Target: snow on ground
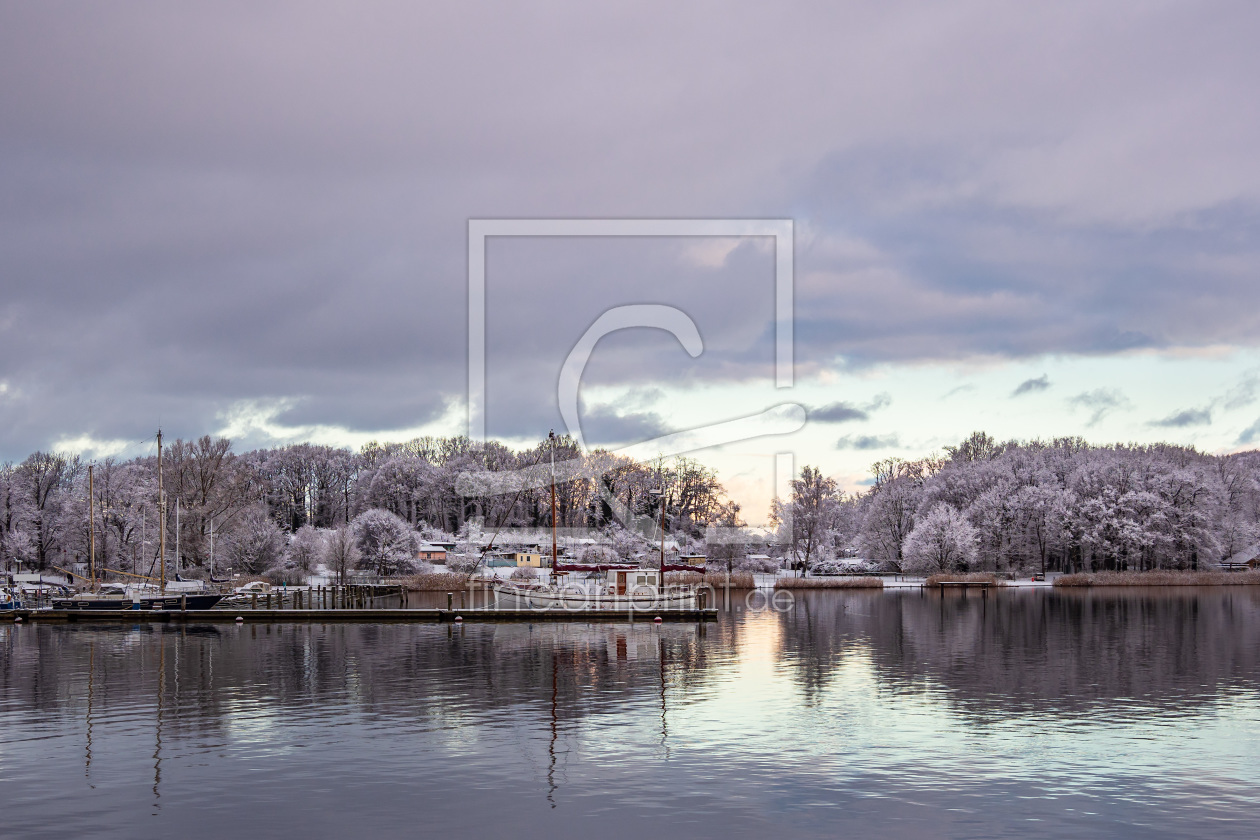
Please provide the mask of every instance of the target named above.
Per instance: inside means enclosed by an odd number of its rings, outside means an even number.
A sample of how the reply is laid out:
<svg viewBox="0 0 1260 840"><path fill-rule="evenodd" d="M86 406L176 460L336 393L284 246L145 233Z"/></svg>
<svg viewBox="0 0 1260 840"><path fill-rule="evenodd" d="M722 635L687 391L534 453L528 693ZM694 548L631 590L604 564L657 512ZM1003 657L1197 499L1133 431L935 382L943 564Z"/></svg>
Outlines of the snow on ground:
<svg viewBox="0 0 1260 840"><path fill-rule="evenodd" d="M886 575L882 577L884 589L917 589L925 585L927 578L920 576L898 575ZM1053 581L1058 573L1048 573L1044 581L1032 581L1030 575L1026 575L1014 580L1008 580L1000 582L1003 587L1028 588L1044 588L1053 586ZM778 575L760 574L754 575L757 587L769 589L773 588L777 577L793 577L796 573L789 571L781 571Z"/></svg>

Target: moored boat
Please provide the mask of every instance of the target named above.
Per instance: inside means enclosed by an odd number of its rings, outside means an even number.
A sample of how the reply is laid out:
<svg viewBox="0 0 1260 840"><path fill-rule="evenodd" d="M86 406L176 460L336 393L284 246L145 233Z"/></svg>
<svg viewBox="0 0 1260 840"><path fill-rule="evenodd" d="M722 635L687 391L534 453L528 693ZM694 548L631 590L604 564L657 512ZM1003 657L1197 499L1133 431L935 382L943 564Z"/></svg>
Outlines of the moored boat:
<svg viewBox="0 0 1260 840"><path fill-rule="evenodd" d="M217 593L191 592L158 592L146 591L149 587L126 586L121 584L103 584L98 591L78 593L70 597L54 599L52 605L54 609L63 610L208 610L217 605L225 596Z"/></svg>
<svg viewBox="0 0 1260 840"><path fill-rule="evenodd" d="M654 569L627 569L622 568L589 573L586 577L550 585L529 582L497 581L491 586L501 606L528 609L599 610L664 610L695 609L698 595L693 587L682 585L660 587L660 572Z"/></svg>

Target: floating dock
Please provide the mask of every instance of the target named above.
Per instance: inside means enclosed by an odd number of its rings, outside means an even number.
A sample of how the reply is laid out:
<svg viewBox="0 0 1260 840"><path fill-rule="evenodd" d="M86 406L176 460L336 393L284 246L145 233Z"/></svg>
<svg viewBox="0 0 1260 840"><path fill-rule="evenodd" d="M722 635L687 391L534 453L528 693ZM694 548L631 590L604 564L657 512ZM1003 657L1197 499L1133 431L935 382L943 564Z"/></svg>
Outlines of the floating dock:
<svg viewBox="0 0 1260 840"><path fill-rule="evenodd" d="M482 608L454 609L369 609L282 609L144 610L17 610L0 614L0 620L29 622L112 623L246 623L450 623L493 622L536 623L559 622L582 623L650 623L658 619L669 622L700 622L717 620L717 609L627 610L551 610Z"/></svg>

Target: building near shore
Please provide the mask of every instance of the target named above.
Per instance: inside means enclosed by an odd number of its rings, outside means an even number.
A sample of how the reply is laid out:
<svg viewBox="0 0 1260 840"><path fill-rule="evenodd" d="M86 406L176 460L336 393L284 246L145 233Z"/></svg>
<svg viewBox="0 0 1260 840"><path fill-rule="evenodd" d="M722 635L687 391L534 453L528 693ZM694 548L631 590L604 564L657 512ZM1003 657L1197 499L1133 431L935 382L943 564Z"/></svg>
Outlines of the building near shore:
<svg viewBox="0 0 1260 840"><path fill-rule="evenodd" d="M447 549L441 546L427 543L420 545L417 551L416 558L418 561L425 562L435 565L445 565L447 557Z"/></svg>

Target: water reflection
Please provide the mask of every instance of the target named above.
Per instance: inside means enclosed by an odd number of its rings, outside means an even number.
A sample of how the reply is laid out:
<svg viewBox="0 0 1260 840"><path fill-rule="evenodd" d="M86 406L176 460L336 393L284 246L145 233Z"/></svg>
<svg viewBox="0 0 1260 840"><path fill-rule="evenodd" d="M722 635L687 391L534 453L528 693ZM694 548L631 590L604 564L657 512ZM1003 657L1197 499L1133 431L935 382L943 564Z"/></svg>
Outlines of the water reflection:
<svg viewBox="0 0 1260 840"><path fill-rule="evenodd" d="M1250 796L1250 772L1260 740L1256 637L1260 627L1260 592L1243 589L1198 591L947 593L805 592L788 612L746 610L737 598L717 624L273 625L218 626L0 625L0 777L11 836L132 836L139 815L193 839L234 833L403 836L440 831L459 836L505 833L558 837L722 834L820 836L871 829L907 836L1177 836L1212 821L1216 837L1255 837L1260 815Z"/></svg>
<svg viewBox="0 0 1260 840"><path fill-rule="evenodd" d="M1260 662L1260 649L1252 642L1260 628L1260 593L1255 586L1201 590L1040 591L1020 590L985 596L957 593L804 593L793 612L782 613L784 656L796 664L795 674L807 702L819 697L838 673L836 659L857 647L868 650L878 680L886 691L912 693L939 690L963 712L979 716L1030 713L1064 717L1131 714L1132 707L1116 701L1139 701L1144 713L1182 713L1198 704L1214 702L1235 692L1254 690Z"/></svg>

